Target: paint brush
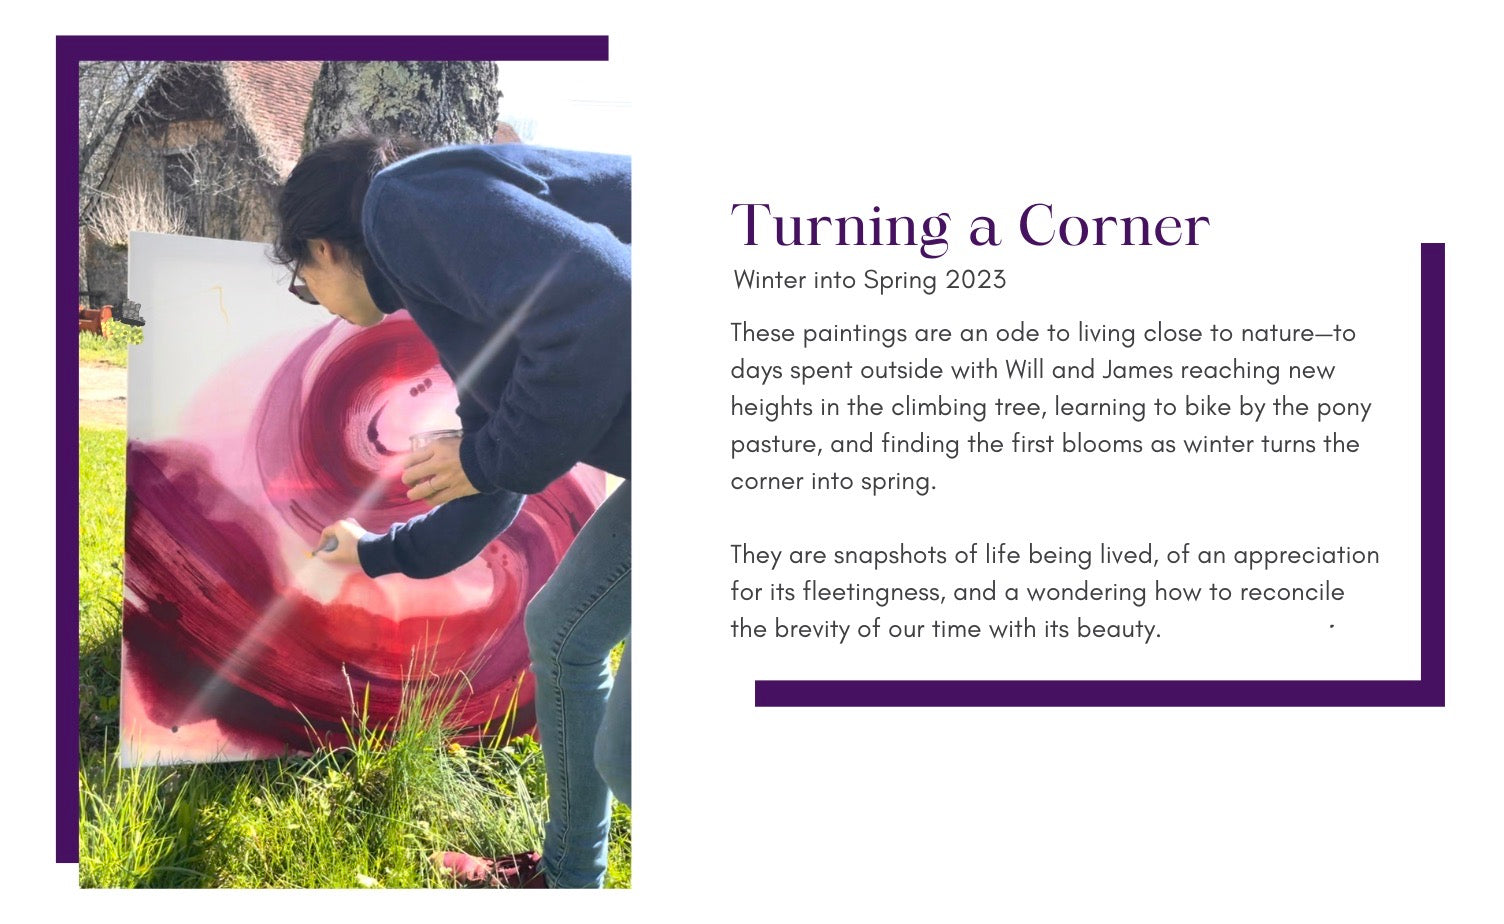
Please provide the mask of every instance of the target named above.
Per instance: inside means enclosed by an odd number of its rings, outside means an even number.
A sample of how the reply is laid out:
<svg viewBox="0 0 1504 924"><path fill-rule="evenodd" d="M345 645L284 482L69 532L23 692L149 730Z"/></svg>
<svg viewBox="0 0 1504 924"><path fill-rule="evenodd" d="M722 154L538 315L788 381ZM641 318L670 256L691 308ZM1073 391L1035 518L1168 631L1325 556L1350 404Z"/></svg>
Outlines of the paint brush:
<svg viewBox="0 0 1504 924"><path fill-rule="evenodd" d="M421 432L410 436L410 442L412 451L416 452L440 439L457 439L463 437L463 431L456 429L440 429ZM318 553L333 551L338 547L338 539L334 536L330 536L315 549L308 553L310 558L315 557Z"/></svg>

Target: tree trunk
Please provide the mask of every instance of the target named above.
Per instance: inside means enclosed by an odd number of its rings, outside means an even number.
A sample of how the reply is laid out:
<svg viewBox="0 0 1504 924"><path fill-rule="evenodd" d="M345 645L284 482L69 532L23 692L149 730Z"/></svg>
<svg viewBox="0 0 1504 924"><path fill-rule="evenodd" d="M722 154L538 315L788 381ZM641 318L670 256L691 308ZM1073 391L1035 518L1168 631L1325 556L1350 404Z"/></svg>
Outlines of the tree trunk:
<svg viewBox="0 0 1504 924"><path fill-rule="evenodd" d="M430 145L486 142L496 130L498 110L497 69L494 62L355 62L325 61L313 89L313 99L304 132L303 153L341 135L363 131L385 134L404 134Z"/></svg>

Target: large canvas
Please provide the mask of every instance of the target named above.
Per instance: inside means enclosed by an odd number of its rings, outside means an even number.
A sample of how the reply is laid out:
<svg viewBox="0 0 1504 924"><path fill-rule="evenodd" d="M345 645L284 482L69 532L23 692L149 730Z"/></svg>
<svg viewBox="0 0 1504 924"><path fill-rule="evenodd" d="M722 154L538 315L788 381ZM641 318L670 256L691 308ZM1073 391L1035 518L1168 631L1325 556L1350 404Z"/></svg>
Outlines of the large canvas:
<svg viewBox="0 0 1504 924"><path fill-rule="evenodd" d="M414 323L399 311L371 329L357 329L287 295L287 271L269 262L266 245L162 235L131 235L129 290L147 322L145 344L133 348L130 364L120 758L124 765L261 758L342 742L354 727L380 728L396 721L405 696L420 688L439 698L457 697L448 721L471 735L495 733L509 717L516 731L534 722L521 613L603 497L603 475L581 466L526 502L514 525L467 565L444 577L418 581L395 574L377 579L309 557L322 528L346 516L377 532L429 509L407 499L398 464L415 432L457 426L455 388Z"/></svg>

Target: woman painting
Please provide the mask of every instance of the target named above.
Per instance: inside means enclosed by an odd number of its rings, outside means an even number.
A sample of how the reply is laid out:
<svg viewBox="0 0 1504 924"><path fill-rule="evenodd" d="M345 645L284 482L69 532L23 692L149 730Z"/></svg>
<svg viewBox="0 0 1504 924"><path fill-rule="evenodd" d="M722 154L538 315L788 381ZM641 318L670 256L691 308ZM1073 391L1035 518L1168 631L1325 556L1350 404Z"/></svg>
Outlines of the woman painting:
<svg viewBox="0 0 1504 924"><path fill-rule="evenodd" d="M579 461L630 479L630 160L624 157L515 145L458 146L422 151L392 139L363 135L339 139L308 153L292 171L280 200L276 258L294 271L293 294L353 324L367 327L404 308L433 346L457 387L463 437L440 440L402 459L408 498L433 504L432 511L375 535L348 518L325 528L319 557L378 576L393 573L432 578L465 564L511 523L525 495L539 492ZM526 608L525 625L536 688L536 711L550 788L543 853L488 859L449 852L435 860L461 882L512 887L600 887L605 874L611 795L630 804L630 480L613 492L578 534L552 577ZM614 680L608 654L623 639L628 642Z"/></svg>

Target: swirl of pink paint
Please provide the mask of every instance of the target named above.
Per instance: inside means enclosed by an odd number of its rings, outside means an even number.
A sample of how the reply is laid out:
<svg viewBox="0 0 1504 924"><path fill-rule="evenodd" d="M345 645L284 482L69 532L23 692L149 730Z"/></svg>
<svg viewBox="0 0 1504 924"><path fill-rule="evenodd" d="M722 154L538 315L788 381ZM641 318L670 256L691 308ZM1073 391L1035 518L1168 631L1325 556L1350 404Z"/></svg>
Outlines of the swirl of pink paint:
<svg viewBox="0 0 1504 924"><path fill-rule="evenodd" d="M405 449L403 432L455 397L431 347L410 320L398 314L374 328L349 332L325 327L296 346L272 375L248 429L265 499L264 509L220 482L208 454L188 441L133 442L129 449L125 631L127 697L158 731L160 748L171 750L176 727L210 718L237 748L267 755L343 739L356 693L367 722L378 727L397 719L416 679L456 696L448 721L456 728L485 729L515 707L514 729L531 727L532 684L518 685L528 659L520 615L604 494L601 473L581 466L528 500L514 525L479 554L490 588L479 605L446 577L423 582L387 577L378 593L363 574L351 574L334 599L321 603L297 587L278 547L276 519L307 540L357 506L366 527L379 530L428 508L408 501L392 462Z"/></svg>

